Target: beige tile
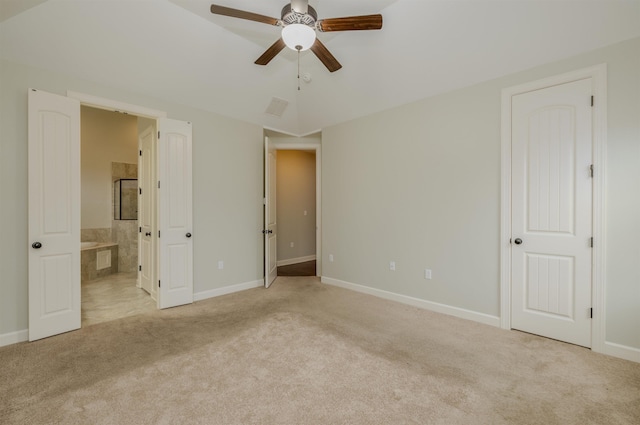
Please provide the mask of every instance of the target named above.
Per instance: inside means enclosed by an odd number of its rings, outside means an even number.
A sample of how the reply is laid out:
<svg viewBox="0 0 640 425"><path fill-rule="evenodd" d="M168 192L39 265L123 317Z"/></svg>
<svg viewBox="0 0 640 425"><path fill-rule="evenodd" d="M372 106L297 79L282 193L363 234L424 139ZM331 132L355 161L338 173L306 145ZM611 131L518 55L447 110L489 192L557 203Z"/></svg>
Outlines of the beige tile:
<svg viewBox="0 0 640 425"><path fill-rule="evenodd" d="M156 310L156 303L146 291L136 287L136 281L137 273L117 273L112 275L82 282L82 327L94 324L118 319Z"/></svg>

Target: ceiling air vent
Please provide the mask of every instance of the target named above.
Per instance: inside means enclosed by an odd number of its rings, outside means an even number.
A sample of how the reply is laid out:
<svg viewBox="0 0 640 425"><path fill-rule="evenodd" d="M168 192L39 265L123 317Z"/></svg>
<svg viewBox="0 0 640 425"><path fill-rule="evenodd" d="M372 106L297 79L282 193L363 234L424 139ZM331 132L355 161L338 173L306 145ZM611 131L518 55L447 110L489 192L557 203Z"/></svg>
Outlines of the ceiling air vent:
<svg viewBox="0 0 640 425"><path fill-rule="evenodd" d="M288 105L289 102L283 99L273 97L265 112L267 114L272 115L278 117L282 117L283 114Z"/></svg>

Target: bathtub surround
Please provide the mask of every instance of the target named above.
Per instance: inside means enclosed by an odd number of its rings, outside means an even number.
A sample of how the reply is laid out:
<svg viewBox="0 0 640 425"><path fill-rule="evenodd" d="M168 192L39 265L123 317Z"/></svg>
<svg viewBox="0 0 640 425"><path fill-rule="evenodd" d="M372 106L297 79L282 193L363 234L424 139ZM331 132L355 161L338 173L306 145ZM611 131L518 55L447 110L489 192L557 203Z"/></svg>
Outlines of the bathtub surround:
<svg viewBox="0 0 640 425"><path fill-rule="evenodd" d="M111 242L107 242L105 243L100 243L93 247L85 248L81 249L81 281L88 281L118 273L118 259L119 255L118 250L118 244ZM102 255L105 251L110 251L110 266L98 269L98 257Z"/></svg>
<svg viewBox="0 0 640 425"><path fill-rule="evenodd" d="M81 280L86 281L116 273L118 272L119 268L118 260L119 256L118 244L113 241L113 232L111 228L97 228L95 229L81 229L81 242L98 242L97 246L81 249ZM111 250L111 266L97 271L97 251Z"/></svg>

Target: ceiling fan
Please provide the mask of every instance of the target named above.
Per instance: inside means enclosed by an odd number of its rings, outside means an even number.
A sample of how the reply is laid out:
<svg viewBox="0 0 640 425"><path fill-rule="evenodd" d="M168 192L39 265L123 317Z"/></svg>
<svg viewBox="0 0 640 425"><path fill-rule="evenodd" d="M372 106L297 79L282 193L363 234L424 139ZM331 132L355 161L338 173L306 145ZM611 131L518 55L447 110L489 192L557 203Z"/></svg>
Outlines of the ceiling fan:
<svg viewBox="0 0 640 425"><path fill-rule="evenodd" d="M342 66L320 40L316 38L316 31L326 32L362 30L378 30L382 28L382 18L381 14L325 19L318 20L316 10L308 4L308 0L292 0L290 4L286 4L282 10L280 19L218 5L211 4L211 13L259 22L282 27L281 37L254 62L259 65L267 65L284 47L288 47L299 52L310 48L331 73L339 70Z"/></svg>

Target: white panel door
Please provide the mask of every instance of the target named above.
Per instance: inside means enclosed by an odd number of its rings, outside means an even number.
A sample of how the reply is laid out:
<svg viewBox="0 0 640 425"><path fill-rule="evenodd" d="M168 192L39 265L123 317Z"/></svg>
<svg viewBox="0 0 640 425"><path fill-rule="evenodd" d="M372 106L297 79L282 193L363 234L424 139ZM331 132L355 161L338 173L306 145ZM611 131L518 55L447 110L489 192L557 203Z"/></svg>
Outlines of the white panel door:
<svg viewBox="0 0 640 425"><path fill-rule="evenodd" d="M29 341L35 340L81 328L80 267L80 101L40 91L30 89L28 99L28 122L29 246Z"/></svg>
<svg viewBox="0 0 640 425"><path fill-rule="evenodd" d="M591 79L585 79L514 96L512 100L512 257L512 328L588 347L591 347L591 324L592 258L591 240L592 234L592 181L590 169L592 162L592 134Z"/></svg>
<svg viewBox="0 0 640 425"><path fill-rule="evenodd" d="M155 228L155 213L156 209L155 200L156 183L154 166L155 162L155 131L151 126L141 133L139 140L139 154L138 180L140 187L138 209L139 231L139 277L140 287L155 297L155 284L153 286L155 270L155 244L156 238L153 234L157 232Z"/></svg>
<svg viewBox="0 0 640 425"><path fill-rule="evenodd" d="M264 231L265 273L265 287L268 288L277 277L277 233L276 210L276 171L277 151L270 146L269 138L265 138L265 192L265 198L264 219L265 227Z"/></svg>
<svg viewBox="0 0 640 425"><path fill-rule="evenodd" d="M192 220L192 123L163 118L158 120L158 176L159 182L158 197L159 213L158 222L159 236L158 240L160 261L159 265L158 308L166 308L193 302L193 261Z"/></svg>

